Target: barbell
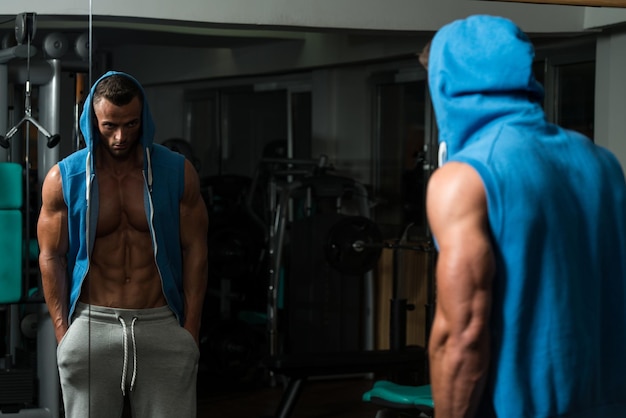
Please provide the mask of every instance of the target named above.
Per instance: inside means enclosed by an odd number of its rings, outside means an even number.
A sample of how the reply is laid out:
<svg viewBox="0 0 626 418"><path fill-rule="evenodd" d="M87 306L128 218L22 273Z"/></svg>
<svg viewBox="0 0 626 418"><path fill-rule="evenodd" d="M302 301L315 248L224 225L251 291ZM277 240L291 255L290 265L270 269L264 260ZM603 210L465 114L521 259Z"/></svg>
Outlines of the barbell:
<svg viewBox="0 0 626 418"><path fill-rule="evenodd" d="M325 247L326 259L330 266L343 274L360 275L372 270L376 265L384 249L403 249L426 252L432 251L433 247L430 241L414 244L404 244L398 241L391 242L383 240L381 231L373 220L362 216L346 216L332 225L328 232Z"/></svg>
<svg viewBox="0 0 626 418"><path fill-rule="evenodd" d="M433 246L430 240L412 244L403 243L399 240L391 241L384 241L381 231L374 221L364 216L344 216L331 225L322 244L325 259L330 266L339 272L346 275L362 275L372 270L377 264L384 249L400 249L427 252L433 251ZM236 280L240 280L250 275L258 266L259 258L263 253L262 242L251 237L250 229L242 225L235 224L216 229L209 234L209 265L211 276Z"/></svg>

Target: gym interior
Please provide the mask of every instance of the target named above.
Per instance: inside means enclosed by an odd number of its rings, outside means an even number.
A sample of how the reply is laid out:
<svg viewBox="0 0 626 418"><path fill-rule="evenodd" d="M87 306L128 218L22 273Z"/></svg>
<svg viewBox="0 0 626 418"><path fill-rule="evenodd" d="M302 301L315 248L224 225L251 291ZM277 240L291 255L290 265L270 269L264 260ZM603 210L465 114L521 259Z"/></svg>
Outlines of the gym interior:
<svg viewBox="0 0 626 418"><path fill-rule="evenodd" d="M437 162L437 130L429 100L426 75L416 56L442 24L474 13L495 14L513 19L531 38L536 49L535 76L547 89L544 105L549 120L581 132L612 151L625 166L626 48L626 10L620 0L615 7L592 7L594 0L571 5L467 0L421 0L281 1L249 2L186 0L179 2L95 2L84 0L25 0L0 3L0 303L0 417L63 417L55 354L56 342L41 290L36 233L43 177L56 162L83 146L77 120L91 83L108 70L128 71L142 83L156 123L155 141L189 158L200 176L202 196L209 212L209 272L200 342L201 357L198 378L199 416L321 416L352 417L351 411L325 412L322 398L316 398L317 409L300 405L310 388L359 381L356 390L334 390L348 405L363 404L358 416L431 416L426 349L435 300L434 273L436 254L425 217L424 204L425 185ZM229 414L212 401L243 392L265 394L273 393L262 410Z"/></svg>

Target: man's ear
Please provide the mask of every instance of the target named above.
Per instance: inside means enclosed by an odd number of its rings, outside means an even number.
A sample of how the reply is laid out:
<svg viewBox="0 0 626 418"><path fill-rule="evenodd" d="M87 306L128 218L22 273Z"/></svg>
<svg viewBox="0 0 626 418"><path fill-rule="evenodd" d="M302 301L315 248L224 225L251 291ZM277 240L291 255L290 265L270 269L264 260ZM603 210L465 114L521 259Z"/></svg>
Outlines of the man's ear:
<svg viewBox="0 0 626 418"><path fill-rule="evenodd" d="M432 40L431 40L426 43L421 53L418 54L418 58L421 65L428 71L428 65L430 52L430 48Z"/></svg>

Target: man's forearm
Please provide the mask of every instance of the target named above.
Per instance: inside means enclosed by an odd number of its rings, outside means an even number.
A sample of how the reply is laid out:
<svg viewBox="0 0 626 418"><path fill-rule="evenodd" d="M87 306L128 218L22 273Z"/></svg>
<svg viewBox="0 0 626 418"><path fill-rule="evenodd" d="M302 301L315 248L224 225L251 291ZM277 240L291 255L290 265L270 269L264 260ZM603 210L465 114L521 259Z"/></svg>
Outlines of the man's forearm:
<svg viewBox="0 0 626 418"><path fill-rule="evenodd" d="M444 342L440 340L441 344L433 343L430 348L430 365L431 385L437 418L469 418L474 417L484 389L484 383L489 361L488 347L483 343L478 343L482 346L466 346L449 338Z"/></svg>
<svg viewBox="0 0 626 418"><path fill-rule="evenodd" d="M68 325L68 282L65 258L46 256L43 252L39 258L40 269L42 277L42 282L44 293L45 301L52 320L57 341L58 343L67 331Z"/></svg>
<svg viewBox="0 0 626 418"><path fill-rule="evenodd" d="M184 326L194 337L198 342L203 307L207 285L208 266L207 263L206 247L200 246L194 251L189 251L184 258L184 277L185 317L185 321Z"/></svg>

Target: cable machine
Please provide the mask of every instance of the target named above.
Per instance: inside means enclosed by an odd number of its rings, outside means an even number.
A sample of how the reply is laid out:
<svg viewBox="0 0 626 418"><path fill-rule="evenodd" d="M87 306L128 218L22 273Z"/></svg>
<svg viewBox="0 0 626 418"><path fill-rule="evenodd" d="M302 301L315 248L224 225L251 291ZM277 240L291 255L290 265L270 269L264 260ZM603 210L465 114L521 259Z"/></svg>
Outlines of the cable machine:
<svg viewBox="0 0 626 418"><path fill-rule="evenodd" d="M58 375L55 350L56 340L50 317L44 302L38 277L35 284L30 278L31 262L36 263L38 252L36 240L31 238L31 212L36 213L40 199L31 198L31 185L41 184L48 171L59 159L61 92L61 57L68 51L68 41L62 33L47 34L43 41L43 54L46 59L31 66L31 60L39 51L32 45L37 29L37 17L35 13L20 13L15 19L15 39L18 45L0 48L0 173L3 177L0 186L3 197L12 197L19 202L11 209L21 215L11 230L15 236L11 237L19 247L15 257L5 257L0 263L3 274L0 280L0 313L5 314L6 354L0 361L0 416L39 417L59 418L60 406ZM24 105L15 100L14 114L23 110L23 115L12 127L8 128L9 110L8 95L9 79L14 83L24 85ZM34 128L37 133L37 180L31 157L31 135ZM37 100L39 121L33 111L33 85L39 85ZM26 59L26 68L19 64L9 67L9 62ZM13 264L9 269L13 274L4 274L6 265ZM26 348L27 353L23 355L20 349ZM6 208L1 206L0 217Z"/></svg>

